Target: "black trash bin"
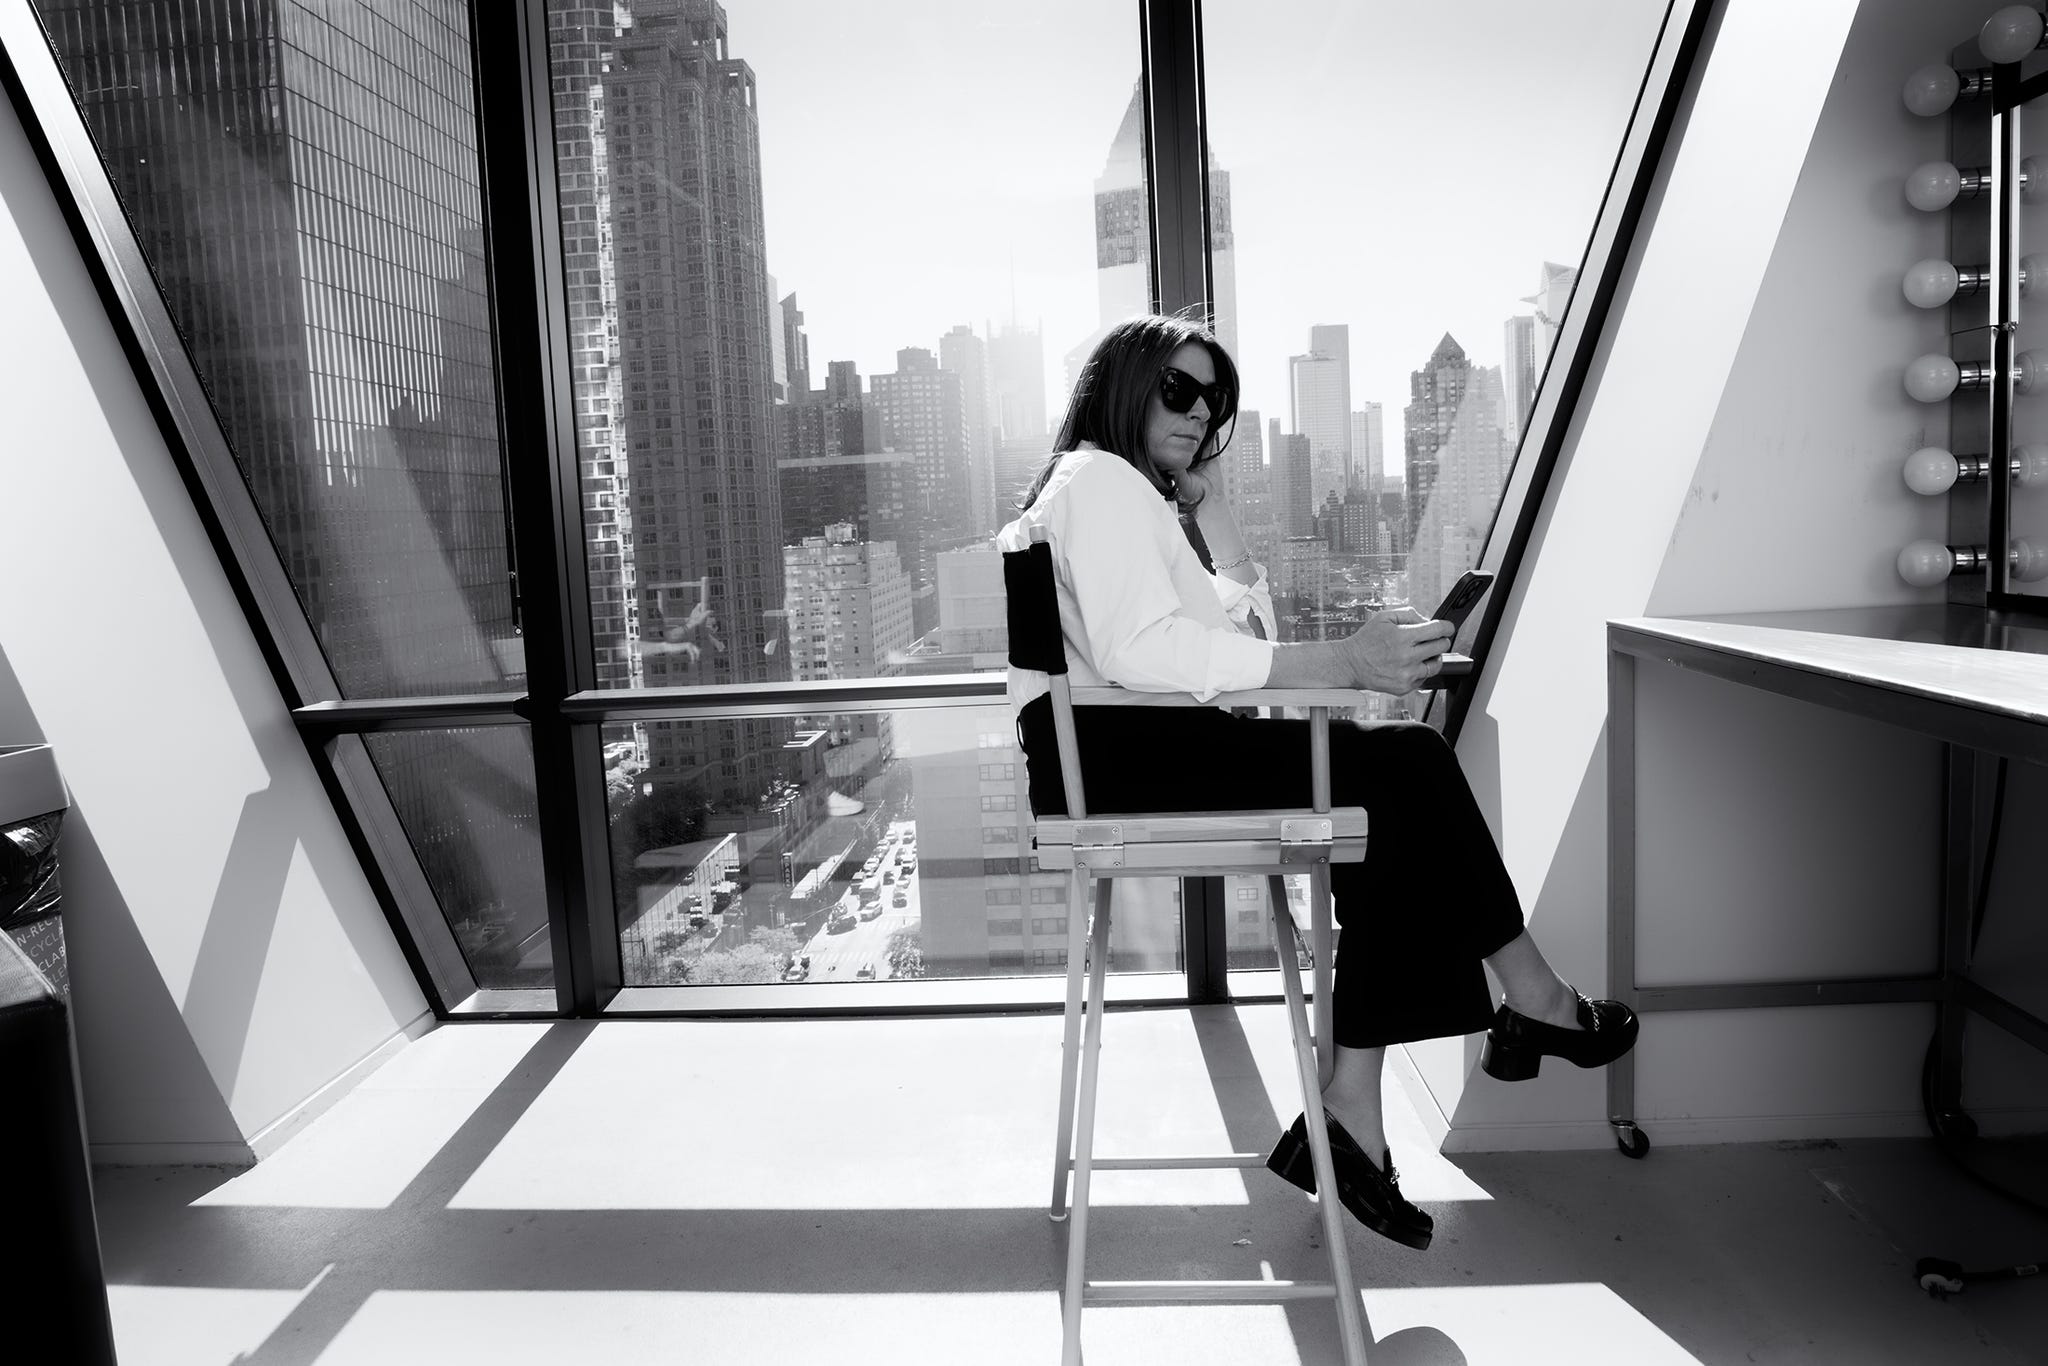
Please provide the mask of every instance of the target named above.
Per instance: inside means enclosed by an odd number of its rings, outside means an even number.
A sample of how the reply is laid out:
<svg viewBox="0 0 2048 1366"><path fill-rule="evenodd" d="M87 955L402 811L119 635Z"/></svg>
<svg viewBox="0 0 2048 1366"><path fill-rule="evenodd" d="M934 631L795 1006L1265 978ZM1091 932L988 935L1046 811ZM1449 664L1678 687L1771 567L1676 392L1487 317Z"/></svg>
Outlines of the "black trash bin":
<svg viewBox="0 0 2048 1366"><path fill-rule="evenodd" d="M19 1308L0 1332L20 1359L113 1366L115 1354L91 1189L88 1152L70 1011L57 862L57 835L68 800L47 746L0 748L0 930L0 1070L0 1207L6 1210L6 1297Z"/></svg>

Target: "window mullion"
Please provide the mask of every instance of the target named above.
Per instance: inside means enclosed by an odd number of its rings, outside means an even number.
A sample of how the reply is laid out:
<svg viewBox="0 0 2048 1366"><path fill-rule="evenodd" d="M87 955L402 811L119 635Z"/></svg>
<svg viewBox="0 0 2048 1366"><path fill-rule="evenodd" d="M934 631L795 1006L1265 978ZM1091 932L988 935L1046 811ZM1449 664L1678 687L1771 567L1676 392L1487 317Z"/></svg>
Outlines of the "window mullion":
<svg viewBox="0 0 2048 1366"><path fill-rule="evenodd" d="M572 720L561 710L562 699L595 686L569 342L561 301L568 298L561 253L546 14L542 0L519 0L518 4L474 6L478 108L487 204L514 549L522 593L520 613L527 669L536 797L558 1005L563 1014L590 1017L599 1013L621 984L618 939L609 882L608 809L597 724Z"/></svg>

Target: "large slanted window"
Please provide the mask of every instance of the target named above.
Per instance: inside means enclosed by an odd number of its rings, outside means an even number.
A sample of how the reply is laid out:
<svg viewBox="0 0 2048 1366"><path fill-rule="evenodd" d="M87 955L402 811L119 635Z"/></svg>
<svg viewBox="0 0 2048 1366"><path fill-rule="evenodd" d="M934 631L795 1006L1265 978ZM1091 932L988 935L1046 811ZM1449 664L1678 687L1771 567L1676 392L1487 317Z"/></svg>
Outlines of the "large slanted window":
<svg viewBox="0 0 2048 1366"><path fill-rule="evenodd" d="M1247 393L1228 462L1232 496L1295 640L1347 629L1377 602L1432 602L1472 562L1512 573L1702 31L1705 1L1603 0L1465 10L1452 82L1437 25L1335 0L816 4L811 0L33 0L30 14L0 13L0 73L29 126L338 810L442 1015L969 1008L1055 1002L1074 906L1030 857L1023 760L1005 702L1001 565L988 542L1051 449L1073 373L1109 324L1147 308L1203 309L1240 362ZM1230 969L1269 966L1257 884L1120 883L1115 995L1219 1000ZM1463 640L1483 660L1490 616Z"/></svg>
<svg viewBox="0 0 2048 1366"><path fill-rule="evenodd" d="M244 547L284 576L301 615L282 629L300 635L301 685L311 694L356 700L523 693L526 679L508 525L468 9L460 0L310 6L282 0L36 0L37 13L173 328L267 543ZM517 734L434 729L381 740L367 749L373 771L476 985L491 988L548 988L552 975L546 904L539 892L532 765Z"/></svg>

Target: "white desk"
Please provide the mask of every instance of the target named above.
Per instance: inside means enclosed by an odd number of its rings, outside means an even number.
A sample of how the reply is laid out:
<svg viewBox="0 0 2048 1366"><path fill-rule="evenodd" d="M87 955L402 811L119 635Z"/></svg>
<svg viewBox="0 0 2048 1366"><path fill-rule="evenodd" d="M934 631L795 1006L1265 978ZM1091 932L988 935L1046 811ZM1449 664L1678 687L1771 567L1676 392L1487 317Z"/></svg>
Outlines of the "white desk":
<svg viewBox="0 0 2048 1366"><path fill-rule="evenodd" d="M1609 992L1639 1012L1925 1001L1937 1004L1936 1112L1960 1134L1971 1129L1960 1103L1963 1032L1968 1013L1974 1011L2042 1051L2048 1051L2048 1023L1985 988L1969 975L1972 898L1982 872L1977 865L1973 797L1989 758L2000 756L2048 765L2048 621L1990 618L1981 609L1931 605L1695 618L1645 618L1609 621ZM1665 664L1890 724L1943 741L1947 817L1938 971L1930 976L1648 987L1636 982L1636 787L1635 678L1638 661ZM1623 1152L1641 1157L1649 1143L1634 1119L1633 1056L1608 1069L1609 1119Z"/></svg>

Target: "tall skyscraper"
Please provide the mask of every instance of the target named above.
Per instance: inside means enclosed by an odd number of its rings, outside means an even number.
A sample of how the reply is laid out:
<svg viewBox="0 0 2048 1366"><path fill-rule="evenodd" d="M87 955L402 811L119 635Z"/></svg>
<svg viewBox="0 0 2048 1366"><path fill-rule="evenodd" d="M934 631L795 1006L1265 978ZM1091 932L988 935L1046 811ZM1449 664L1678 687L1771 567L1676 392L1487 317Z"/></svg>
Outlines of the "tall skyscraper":
<svg viewBox="0 0 2048 1366"><path fill-rule="evenodd" d="M1432 500L1442 446L1446 443L1472 369L1464 351L1447 332L1422 368L1410 374L1411 399L1404 411L1405 487L1411 544Z"/></svg>
<svg viewBox="0 0 2048 1366"><path fill-rule="evenodd" d="M965 428L968 508L965 530L977 538L991 535L1006 517L998 521L994 483L994 449L998 430L992 414L993 386L987 343L964 324L955 326L940 339L940 368L958 377Z"/></svg>
<svg viewBox="0 0 2048 1366"><path fill-rule="evenodd" d="M1454 575L1470 565L1479 542L1492 521L1502 485L1502 386L1497 368L1474 368L1458 344L1447 333L1423 369L1411 373L1411 401L1405 412L1407 459L1406 496L1409 530L1409 596L1426 611Z"/></svg>
<svg viewBox="0 0 2048 1366"><path fill-rule="evenodd" d="M1502 373L1504 390L1503 433L1509 455L1519 448L1521 436L1533 407L1537 386L1546 358L1536 352L1537 321L1530 315L1519 315L1506 320L1503 328L1504 340Z"/></svg>
<svg viewBox="0 0 2048 1366"><path fill-rule="evenodd" d="M912 456L918 475L914 514L926 530L913 561L906 564L914 580L918 631L922 634L937 624L935 553L970 539L970 506L965 413L960 375L941 369L930 351L914 347L898 350L896 372L871 376L868 408L873 414L880 447Z"/></svg>
<svg viewBox="0 0 2048 1366"><path fill-rule="evenodd" d="M1048 434L1043 343L1039 328L1023 329L1012 323L989 333L988 346L992 392L992 416L1005 441L1033 439Z"/></svg>
<svg viewBox="0 0 2048 1366"><path fill-rule="evenodd" d="M611 156L604 82L616 38L613 3L552 5L548 12L562 233L580 481L585 497L585 542L596 679L601 688L640 686L644 681L638 642L638 599L633 590L634 518L630 468L623 445L624 408L623 375L619 365L617 244L613 241Z"/></svg>
<svg viewBox="0 0 2048 1366"><path fill-rule="evenodd" d="M808 338L803 329L804 315L799 306L794 292L779 300L776 321L781 338L781 350L784 357L784 376L788 392L786 401L799 402L811 392L811 371Z"/></svg>
<svg viewBox="0 0 2048 1366"><path fill-rule="evenodd" d="M1269 419L1267 448L1269 486L1271 493L1272 518L1279 539L1310 534L1313 528L1314 505L1311 492L1310 441L1305 435L1281 433L1279 418Z"/></svg>
<svg viewBox="0 0 2048 1366"><path fill-rule="evenodd" d="M1265 446L1262 417L1258 410L1244 409L1238 413L1231 442L1221 458L1225 492L1249 548L1260 563L1269 563L1275 539L1272 492L1264 457Z"/></svg>
<svg viewBox="0 0 2048 1366"><path fill-rule="evenodd" d="M1094 187L1095 235L1097 254L1098 319L1101 326L1150 310L1150 230L1147 181L1144 162L1145 131L1142 89L1136 85Z"/></svg>
<svg viewBox="0 0 2048 1366"><path fill-rule="evenodd" d="M998 520L1005 523L1016 516L1022 497L1052 454L1053 438L1047 434L1034 437L1016 438L1004 437L995 452L995 478Z"/></svg>
<svg viewBox="0 0 2048 1366"><path fill-rule="evenodd" d="M1544 261L1541 268L1537 292L1521 301L1534 306L1535 331L1534 351L1539 369L1550 353L1578 278L1577 268Z"/></svg>
<svg viewBox="0 0 2048 1366"><path fill-rule="evenodd" d="M789 651L770 648L783 635L783 552L773 446L771 309L765 266L756 88L751 67L728 54L725 10L713 0L635 0L630 28L619 33L604 81L612 174L611 205L620 279L619 346L625 381L627 457L635 503L635 560L643 666L650 687L787 679ZM699 782L714 801L751 798L763 791L777 767L781 722L715 722L654 727L650 733L651 779Z"/></svg>
<svg viewBox="0 0 2048 1366"><path fill-rule="evenodd" d="M1376 500L1385 482L1383 406L1379 401L1366 401L1351 413L1352 489L1363 492Z"/></svg>
<svg viewBox="0 0 2048 1366"><path fill-rule="evenodd" d="M1320 507L1332 492L1341 498L1350 485L1350 402L1348 325L1317 326L1311 328L1311 347L1307 353L1290 358L1290 405L1293 430L1307 437L1310 445L1312 505Z"/></svg>
<svg viewBox="0 0 2048 1366"><path fill-rule="evenodd" d="M1136 85L1111 145L1103 170L1095 182L1095 237L1097 248L1098 327L1066 353L1066 385L1069 393L1082 365L1109 327L1120 320L1151 311L1149 188L1144 166L1145 127L1142 89ZM1210 238L1214 325L1219 340L1235 359L1237 352L1234 246L1229 175L1210 154L1208 161Z"/></svg>

